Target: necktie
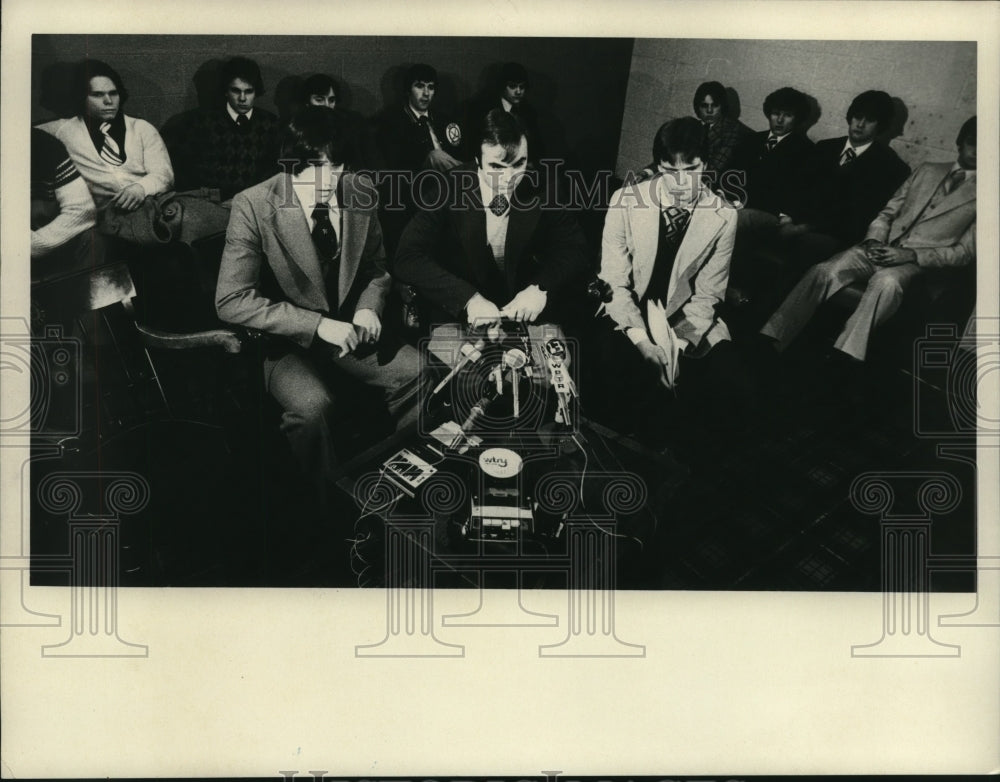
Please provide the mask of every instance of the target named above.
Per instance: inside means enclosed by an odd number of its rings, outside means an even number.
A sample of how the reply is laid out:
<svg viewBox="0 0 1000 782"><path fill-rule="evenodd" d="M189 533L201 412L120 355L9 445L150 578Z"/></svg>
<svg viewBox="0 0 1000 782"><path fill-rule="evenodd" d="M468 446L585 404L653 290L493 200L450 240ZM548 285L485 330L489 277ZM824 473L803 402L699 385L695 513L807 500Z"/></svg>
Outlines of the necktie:
<svg viewBox="0 0 1000 782"><path fill-rule="evenodd" d="M248 117L244 114L238 114L235 122L238 128L242 130L246 128L249 123Z"/></svg>
<svg viewBox="0 0 1000 782"><path fill-rule="evenodd" d="M966 173L963 169L958 169L950 174L945 180L943 186L943 192L945 196L947 196L963 183L965 179Z"/></svg>
<svg viewBox="0 0 1000 782"><path fill-rule="evenodd" d="M105 122L100 125L101 132L103 135L103 143L99 154L101 158L111 165L118 166L122 165L124 161L122 157L120 148L117 142L110 136L109 132L111 126L109 122Z"/></svg>
<svg viewBox="0 0 1000 782"><path fill-rule="evenodd" d="M768 152L773 151L777 144L778 140L776 136L772 135L768 137L766 144L766 148Z"/></svg>
<svg viewBox="0 0 1000 782"><path fill-rule="evenodd" d="M685 210L675 206L668 206L663 212L664 221L663 232L665 238L671 241L677 241L685 229L690 219L690 213Z"/></svg>
<svg viewBox="0 0 1000 782"><path fill-rule="evenodd" d="M314 225L311 234L317 250L324 262L330 261L336 256L338 248L337 236L330 218L329 204L325 203L315 204L312 214Z"/></svg>
<svg viewBox="0 0 1000 782"><path fill-rule="evenodd" d="M842 154L840 164L842 166L851 162L856 159L857 155L853 147L848 147Z"/></svg>
<svg viewBox="0 0 1000 782"><path fill-rule="evenodd" d="M502 216L507 210L509 206L509 201L504 195L497 195L490 201L489 208L494 215L498 217Z"/></svg>

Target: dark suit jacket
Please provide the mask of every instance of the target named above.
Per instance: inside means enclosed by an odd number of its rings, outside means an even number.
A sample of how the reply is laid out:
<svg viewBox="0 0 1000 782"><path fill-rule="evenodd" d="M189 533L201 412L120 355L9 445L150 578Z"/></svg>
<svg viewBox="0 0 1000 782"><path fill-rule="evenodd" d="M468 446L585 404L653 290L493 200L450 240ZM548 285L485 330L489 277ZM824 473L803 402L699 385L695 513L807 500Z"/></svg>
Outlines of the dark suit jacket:
<svg viewBox="0 0 1000 782"><path fill-rule="evenodd" d="M418 124L406 104L387 110L376 122L376 141L380 155L380 167L385 170L402 170L414 172L422 170L425 157L434 147L427 131ZM442 149L460 160L463 146L463 128L445 113L432 108L428 114L430 123Z"/></svg>
<svg viewBox="0 0 1000 782"><path fill-rule="evenodd" d="M775 214L784 213L798 221L802 213L806 195L815 175L815 150L813 142L803 134L794 132L778 143L773 151L767 152L766 145L769 131L760 131L745 138L741 144L732 168L745 170L747 180L745 188L748 197L745 206Z"/></svg>
<svg viewBox="0 0 1000 782"><path fill-rule="evenodd" d="M869 225L889 199L910 173L910 169L890 147L876 141L859 157L841 167L840 158L847 136L819 141L816 145L817 174L815 183L809 193L807 210L803 217L813 230L833 236L844 246L854 245L863 239Z"/></svg>
<svg viewBox="0 0 1000 782"><path fill-rule="evenodd" d="M469 299L477 292L501 307L523 288L535 283L549 295L542 318L559 323L572 306L576 285L582 295L584 276L588 268L587 245L575 218L563 209L542 209L538 200L519 190L512 199L505 250L504 275L499 271L486 238L486 217L480 194L477 172L473 166L463 166L448 172L449 193L443 207L416 212L402 235L392 266L393 275L416 288L417 292L436 307L431 320L452 321L459 317Z"/></svg>
<svg viewBox="0 0 1000 782"><path fill-rule="evenodd" d="M335 319L350 321L357 309L368 308L381 315L390 283L380 229L376 215L374 187L368 177L345 173L338 184L338 199L342 214L337 304L333 308L327 297L327 287L305 217L287 174L279 174L235 196L216 290L216 308L220 319L286 338L304 348L310 347L321 319L336 311Z"/></svg>

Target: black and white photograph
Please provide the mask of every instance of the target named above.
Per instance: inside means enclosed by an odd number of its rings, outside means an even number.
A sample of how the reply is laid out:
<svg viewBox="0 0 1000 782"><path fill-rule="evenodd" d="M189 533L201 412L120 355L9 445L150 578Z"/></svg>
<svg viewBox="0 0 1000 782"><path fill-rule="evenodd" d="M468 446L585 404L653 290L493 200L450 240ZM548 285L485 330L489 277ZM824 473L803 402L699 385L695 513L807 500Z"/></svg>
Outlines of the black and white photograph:
<svg viewBox="0 0 1000 782"><path fill-rule="evenodd" d="M18 679L22 704L40 684L15 672L39 668L50 699L87 657L117 683L104 696L91 682L66 697L141 736L135 752L75 755L96 726L85 727L58 761L24 754L36 714L8 733L12 776L209 776L525 774L707 774L989 771L997 757L996 671L984 673L1000 624L1000 537L997 533L997 4L758 3L761 23L740 28L736 3L635 4L636 18L559 24L568 6L529 11L491 2L427 18L405 5L394 20L349 3L341 24L311 3L241 9L229 2L176 19L143 2L134 18L116 8L102 30L98 2L84 24L16 9L4 38L2 371L2 441L5 688ZM539 724L566 706L574 715L546 742L524 724L517 693L540 698ZM200 731L223 750L201 772L192 758L156 765ZM138 702L180 688L161 734ZM268 715L248 745L249 714L305 709L284 723ZM480 744L505 724L516 752ZM845 738L842 754L823 742L825 719ZM572 683L584 671L609 685L580 693ZM460 700L474 686L484 717ZM863 717L850 714L857 697L874 702ZM226 723L226 697L247 714ZM597 736L620 747L604 762ZM335 711L326 733L308 720Z"/></svg>

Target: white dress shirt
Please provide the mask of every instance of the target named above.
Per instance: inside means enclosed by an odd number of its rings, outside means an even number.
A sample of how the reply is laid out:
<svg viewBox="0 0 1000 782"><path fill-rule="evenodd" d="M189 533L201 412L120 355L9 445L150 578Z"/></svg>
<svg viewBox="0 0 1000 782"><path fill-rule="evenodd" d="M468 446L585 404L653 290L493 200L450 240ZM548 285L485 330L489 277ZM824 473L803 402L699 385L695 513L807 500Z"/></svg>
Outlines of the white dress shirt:
<svg viewBox="0 0 1000 782"><path fill-rule="evenodd" d="M508 208L502 215L496 216L490 208L490 203L498 193L493 187L488 176L480 168L478 172L480 188L480 193L485 210L487 240L493 252L494 257L501 265L505 260L505 252L506 236L510 215L509 196L505 193L501 194L508 198Z"/></svg>
<svg viewBox="0 0 1000 782"><path fill-rule="evenodd" d="M293 188L311 233L316 224L312 216L313 211L317 205L315 182L297 182L293 180ZM336 235L339 249L341 241L341 212L334 188L328 200L330 219Z"/></svg>
<svg viewBox="0 0 1000 782"><path fill-rule="evenodd" d="M234 110L227 101L226 108L228 113L234 123L237 122L238 116L239 118L239 113ZM250 120L252 118L253 108L250 108L246 113L247 120Z"/></svg>

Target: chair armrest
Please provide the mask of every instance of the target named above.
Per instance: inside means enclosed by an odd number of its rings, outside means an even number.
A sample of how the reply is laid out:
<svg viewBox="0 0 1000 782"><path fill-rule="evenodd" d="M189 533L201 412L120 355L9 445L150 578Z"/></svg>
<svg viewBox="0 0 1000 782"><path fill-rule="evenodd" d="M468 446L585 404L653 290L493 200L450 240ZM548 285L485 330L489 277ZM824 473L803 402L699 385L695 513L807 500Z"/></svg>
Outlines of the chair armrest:
<svg viewBox="0 0 1000 782"><path fill-rule="evenodd" d="M140 323L136 323L136 327L147 346L166 349L187 349L205 347L220 347L229 353L236 354L243 351L246 335L234 329L223 328L187 333L176 333L149 327Z"/></svg>

